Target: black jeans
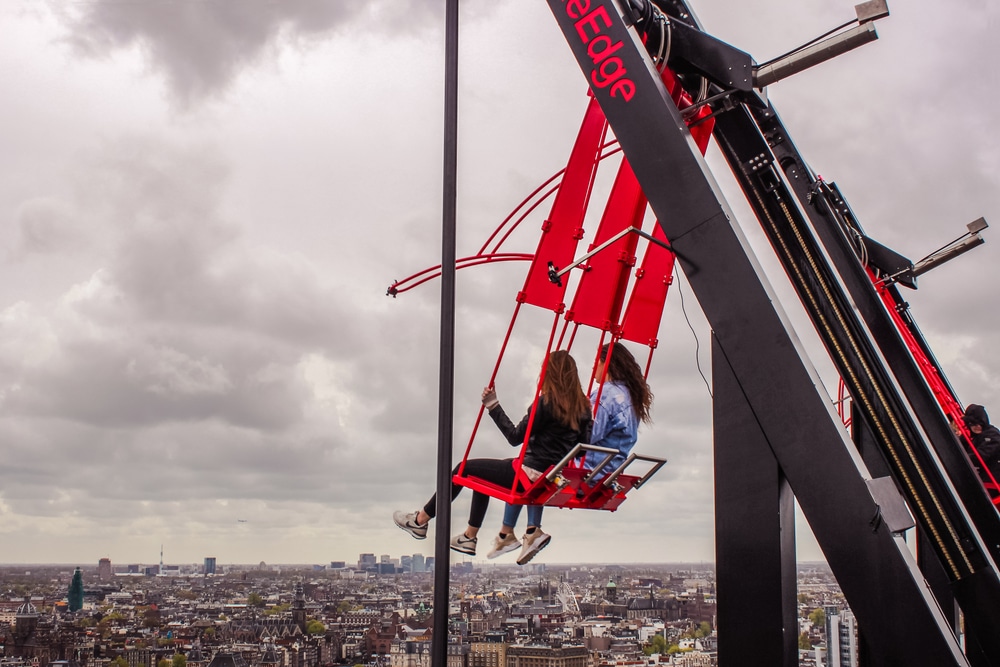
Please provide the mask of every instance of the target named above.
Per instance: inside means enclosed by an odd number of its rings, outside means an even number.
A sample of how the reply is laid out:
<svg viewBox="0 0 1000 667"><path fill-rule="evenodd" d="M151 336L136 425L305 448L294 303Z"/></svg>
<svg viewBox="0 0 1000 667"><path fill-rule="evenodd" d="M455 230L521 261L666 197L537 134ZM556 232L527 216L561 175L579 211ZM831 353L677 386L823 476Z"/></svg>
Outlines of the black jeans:
<svg viewBox="0 0 1000 667"><path fill-rule="evenodd" d="M502 486L513 487L515 475L512 465L513 459L468 459L465 466L465 475L475 477L495 483ZM478 491L473 491L473 496L469 514L468 525L478 528L481 527L487 511L490 497ZM423 508L427 515L433 518L436 513L436 494L430 498ZM452 487L452 501L465 488L453 482ZM452 472L453 476L458 473L459 465Z"/></svg>

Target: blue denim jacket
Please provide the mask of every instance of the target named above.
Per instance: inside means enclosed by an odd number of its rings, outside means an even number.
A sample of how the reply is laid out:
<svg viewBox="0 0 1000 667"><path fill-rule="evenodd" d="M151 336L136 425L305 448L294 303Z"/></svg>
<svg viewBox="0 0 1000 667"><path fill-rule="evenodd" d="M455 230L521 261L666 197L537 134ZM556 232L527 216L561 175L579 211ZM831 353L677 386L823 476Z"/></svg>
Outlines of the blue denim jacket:
<svg viewBox="0 0 1000 667"><path fill-rule="evenodd" d="M629 392L623 384L606 382L601 390L600 401L594 420L590 444L619 450L619 454L615 455L609 465L604 467L601 473L609 473L621 465L636 443L639 423ZM595 452L588 452L585 458L585 467L591 469L599 464L607 454ZM592 403L597 397L597 390L593 391L590 397Z"/></svg>

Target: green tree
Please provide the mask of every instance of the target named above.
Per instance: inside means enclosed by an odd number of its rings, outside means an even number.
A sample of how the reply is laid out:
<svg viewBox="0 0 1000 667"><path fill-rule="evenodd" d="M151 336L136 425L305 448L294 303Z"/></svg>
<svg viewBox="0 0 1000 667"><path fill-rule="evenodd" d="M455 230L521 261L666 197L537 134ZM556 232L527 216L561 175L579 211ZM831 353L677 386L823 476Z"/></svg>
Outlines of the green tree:
<svg viewBox="0 0 1000 667"><path fill-rule="evenodd" d="M800 634L798 641L798 648L802 650L811 650L812 646L810 638L807 632L804 632Z"/></svg>
<svg viewBox="0 0 1000 667"><path fill-rule="evenodd" d="M825 611L821 608L817 608L812 612L810 613L808 618L812 623L814 627L821 628L825 628Z"/></svg>
<svg viewBox="0 0 1000 667"><path fill-rule="evenodd" d="M165 658L161 659L157 662L157 667L169 667L171 666L171 662Z"/></svg>
<svg viewBox="0 0 1000 667"><path fill-rule="evenodd" d="M186 667L187 661L185 654L176 653L172 658L171 663L171 667Z"/></svg>
<svg viewBox="0 0 1000 667"><path fill-rule="evenodd" d="M647 645L643 650L646 655L659 654L663 654L667 652L667 643L663 636L658 634L653 636Z"/></svg>
<svg viewBox="0 0 1000 667"><path fill-rule="evenodd" d="M129 667L128 663L123 656L118 656L109 662L109 667Z"/></svg>
<svg viewBox="0 0 1000 667"><path fill-rule="evenodd" d="M290 603L286 603L277 605L264 611L265 615L276 615L281 614L287 611L291 607Z"/></svg>
<svg viewBox="0 0 1000 667"><path fill-rule="evenodd" d="M265 606L265 602L263 598L258 594L252 591L247 598L247 605L253 607L262 608Z"/></svg>
<svg viewBox="0 0 1000 667"><path fill-rule="evenodd" d="M146 628L155 628L161 626L161 618L159 609L155 605L151 605L144 609L142 625Z"/></svg>
<svg viewBox="0 0 1000 667"><path fill-rule="evenodd" d="M326 628L324 624L318 620L314 619L307 622L306 630L307 634L312 635L321 635L326 632Z"/></svg>
<svg viewBox="0 0 1000 667"><path fill-rule="evenodd" d="M711 633L711 628L710 624L706 621L702 621L699 625L695 630L693 634L694 638L701 638L709 636Z"/></svg>

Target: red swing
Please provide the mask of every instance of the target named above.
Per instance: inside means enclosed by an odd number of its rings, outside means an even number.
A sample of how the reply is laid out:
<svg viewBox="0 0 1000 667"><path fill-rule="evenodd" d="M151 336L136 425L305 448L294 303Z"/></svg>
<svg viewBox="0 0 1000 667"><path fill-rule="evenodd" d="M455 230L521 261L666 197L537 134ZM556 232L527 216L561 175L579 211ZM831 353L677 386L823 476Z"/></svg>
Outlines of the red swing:
<svg viewBox="0 0 1000 667"><path fill-rule="evenodd" d="M541 185L503 221L476 255L456 260L457 268L499 261L528 260L532 261L488 384L493 386L522 304L528 303L551 311L555 314L546 349L546 360L553 348L561 315L565 321L555 349L560 349L571 322L573 327L566 349L571 348L579 326L585 325L602 331L598 348L610 337L610 341L628 340L650 348L644 373L648 374L667 292L673 279L675 256L657 223L651 234L642 230L648 203L626 159L622 159L597 232L586 254L574 261L600 162L621 150L606 140L608 123L592 95L578 137L559 184L550 186L561 174L557 174ZM454 482L511 504L531 504L580 509L617 510L631 490L641 487L666 463L665 459L632 453L614 470L608 465L618 450L580 444L534 482L520 469L530 434L543 376L537 385L524 442L514 463L515 481L511 489L465 474L465 467L485 408L480 409ZM501 246L520 222L551 194L556 196L534 255L499 252ZM704 154L714 125L709 106L696 107L668 68L661 74L667 89L680 109L685 110L693 138ZM392 284L386 293L394 296L441 275L439 265ZM564 308L570 269L582 269L569 311ZM582 457L588 450L606 454L594 470L583 468ZM640 237L648 241L641 264L632 276ZM651 464L641 475L625 472L636 460ZM486 248L498 238L491 251Z"/></svg>

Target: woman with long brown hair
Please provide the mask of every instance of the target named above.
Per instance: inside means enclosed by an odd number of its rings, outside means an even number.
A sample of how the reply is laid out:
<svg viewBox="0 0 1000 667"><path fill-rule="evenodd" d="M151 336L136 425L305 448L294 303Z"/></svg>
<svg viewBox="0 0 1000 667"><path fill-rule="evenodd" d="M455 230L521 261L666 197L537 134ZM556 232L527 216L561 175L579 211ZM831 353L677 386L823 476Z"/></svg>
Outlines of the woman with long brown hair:
<svg viewBox="0 0 1000 667"><path fill-rule="evenodd" d="M521 468L533 482L553 465L557 463L579 442L588 442L591 424L590 403L581 386L576 363L566 350L551 352L548 358L532 426ZM494 386L483 390L482 400L491 417L511 446L518 446L524 443L531 411L531 407L518 425L514 425L501 407ZM468 459L465 464L464 474L512 488L515 482L514 459ZM477 535L488 508L489 496L474 490L467 529L450 540L452 550L471 555L476 553ZM412 512L396 511L393 516L396 525L418 539L426 539L428 521L436 515L436 496L432 496L422 509ZM452 501L464 487L452 483ZM533 554L546 545L531 542Z"/></svg>
<svg viewBox="0 0 1000 667"><path fill-rule="evenodd" d="M602 346L595 376L604 383L591 393L590 401L596 405L590 444L613 449L618 451L602 469L600 476L609 474L621 465L636 443L639 423L651 421L650 412L653 396L640 367L629 350L621 342ZM520 541L512 534L521 510L521 505L506 504L502 528L486 558L493 558L521 547L522 551L517 560L518 564L525 564L552 539L540 530L543 506L528 506L528 527L525 536ZM584 461L584 468L592 469L599 465L607 454L588 451ZM541 546L529 549L528 544Z"/></svg>

